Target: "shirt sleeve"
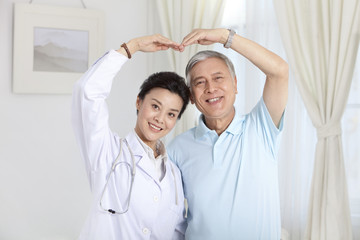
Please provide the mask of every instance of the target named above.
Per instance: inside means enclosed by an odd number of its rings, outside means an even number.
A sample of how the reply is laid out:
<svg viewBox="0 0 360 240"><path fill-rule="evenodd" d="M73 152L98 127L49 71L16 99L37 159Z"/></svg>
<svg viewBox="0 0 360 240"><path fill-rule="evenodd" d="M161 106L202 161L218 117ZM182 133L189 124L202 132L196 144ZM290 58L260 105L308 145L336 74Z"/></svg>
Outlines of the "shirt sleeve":
<svg viewBox="0 0 360 240"><path fill-rule="evenodd" d="M178 167L179 167L175 157L175 150L173 146L175 144L173 143L174 141L173 139L166 147L167 152L168 156L169 159Z"/></svg>
<svg viewBox="0 0 360 240"><path fill-rule="evenodd" d="M264 145L267 147L271 154L275 157L278 149L279 136L282 131L283 127L283 121L285 110L282 116L279 124L279 128L275 125L262 97L258 103L250 113L251 120L255 125L256 131L259 137L264 141Z"/></svg>
<svg viewBox="0 0 360 240"><path fill-rule="evenodd" d="M111 151L111 149L118 146L115 136L109 128L108 117L109 117L108 108L105 100L108 96L110 92L113 80L116 75L127 60L126 57L113 50L111 50L98 60L94 64L75 84L73 89L71 119L73 128L77 142L80 147L81 156L84 160L90 183L92 189L91 171L96 171L101 163L100 160L105 161L114 158L105 155L114 155L116 151Z"/></svg>

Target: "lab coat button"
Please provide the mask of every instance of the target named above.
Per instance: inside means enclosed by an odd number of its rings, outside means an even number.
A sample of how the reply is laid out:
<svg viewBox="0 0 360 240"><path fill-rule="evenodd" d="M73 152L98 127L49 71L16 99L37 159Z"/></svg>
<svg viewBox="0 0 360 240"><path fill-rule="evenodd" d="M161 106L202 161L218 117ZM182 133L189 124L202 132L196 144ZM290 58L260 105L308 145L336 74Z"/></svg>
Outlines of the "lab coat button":
<svg viewBox="0 0 360 240"><path fill-rule="evenodd" d="M158 196L154 196L154 198L153 198L155 202L158 202L159 201L159 197Z"/></svg>
<svg viewBox="0 0 360 240"><path fill-rule="evenodd" d="M143 230L142 230L144 234L148 234L149 230L148 228L143 228Z"/></svg>

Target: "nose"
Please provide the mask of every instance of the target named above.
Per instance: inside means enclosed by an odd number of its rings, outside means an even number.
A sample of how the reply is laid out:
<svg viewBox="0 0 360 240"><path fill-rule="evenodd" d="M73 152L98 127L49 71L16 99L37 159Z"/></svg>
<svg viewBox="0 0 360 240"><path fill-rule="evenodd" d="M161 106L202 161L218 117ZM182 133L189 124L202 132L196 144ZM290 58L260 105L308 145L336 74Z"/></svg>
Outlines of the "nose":
<svg viewBox="0 0 360 240"><path fill-rule="evenodd" d="M165 117L165 113L164 111L160 111L155 115L154 120L158 123L163 123L164 115Z"/></svg>
<svg viewBox="0 0 360 240"><path fill-rule="evenodd" d="M216 89L215 85L214 83L210 81L206 81L206 84L205 89L206 93L213 93Z"/></svg>

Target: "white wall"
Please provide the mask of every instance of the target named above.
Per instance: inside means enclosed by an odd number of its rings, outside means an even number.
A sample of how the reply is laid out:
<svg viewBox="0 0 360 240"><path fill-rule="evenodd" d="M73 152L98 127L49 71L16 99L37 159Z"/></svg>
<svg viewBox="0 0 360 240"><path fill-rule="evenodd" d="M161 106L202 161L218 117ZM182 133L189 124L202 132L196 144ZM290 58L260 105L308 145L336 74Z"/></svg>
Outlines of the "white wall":
<svg viewBox="0 0 360 240"><path fill-rule="evenodd" d="M13 6L14 2L30 2L28 1L0 0L0 7L0 183L0 240L22 239L76 239L87 214L91 198L84 167L75 142L70 123L70 113L71 95L28 95L12 93L12 72ZM105 44L104 49L118 48L121 43L137 36L148 34L148 29L147 0L83 0L89 9L101 9L106 15ZM135 110L135 100L140 84L148 74L146 53L136 53L133 59L127 63L118 76L109 99L110 121L113 130L123 136L134 127L136 117ZM59 6L82 7L81 2L72 0L34 0L32 4L43 4Z"/></svg>

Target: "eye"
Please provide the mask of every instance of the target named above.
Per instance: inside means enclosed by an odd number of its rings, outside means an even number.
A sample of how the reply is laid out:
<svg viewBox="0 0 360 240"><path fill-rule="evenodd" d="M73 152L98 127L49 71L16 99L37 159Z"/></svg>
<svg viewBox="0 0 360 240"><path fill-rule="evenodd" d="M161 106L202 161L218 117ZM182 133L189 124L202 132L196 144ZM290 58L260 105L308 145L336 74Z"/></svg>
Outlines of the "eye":
<svg viewBox="0 0 360 240"><path fill-rule="evenodd" d="M168 114L170 118L172 118L176 117L176 114L172 113L170 113Z"/></svg>
<svg viewBox="0 0 360 240"><path fill-rule="evenodd" d="M220 76L218 76L214 78L216 79L214 80L220 80L224 77Z"/></svg>
<svg viewBox="0 0 360 240"><path fill-rule="evenodd" d="M195 86L199 86L205 83L205 81L203 80L198 80L200 81L196 81L194 84Z"/></svg>
<svg viewBox="0 0 360 240"><path fill-rule="evenodd" d="M153 109L158 110L159 108L159 106L155 104L152 104Z"/></svg>

